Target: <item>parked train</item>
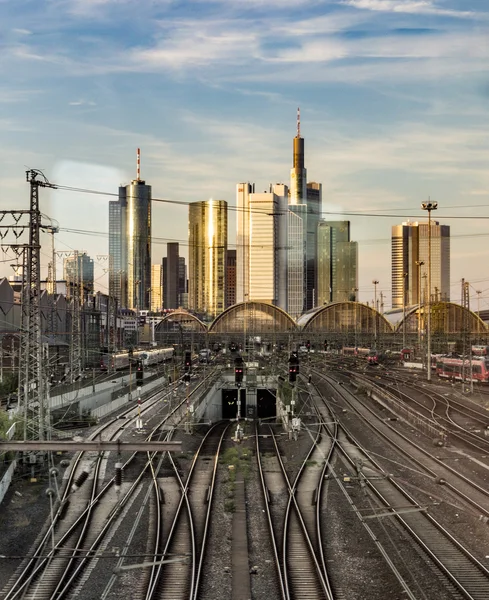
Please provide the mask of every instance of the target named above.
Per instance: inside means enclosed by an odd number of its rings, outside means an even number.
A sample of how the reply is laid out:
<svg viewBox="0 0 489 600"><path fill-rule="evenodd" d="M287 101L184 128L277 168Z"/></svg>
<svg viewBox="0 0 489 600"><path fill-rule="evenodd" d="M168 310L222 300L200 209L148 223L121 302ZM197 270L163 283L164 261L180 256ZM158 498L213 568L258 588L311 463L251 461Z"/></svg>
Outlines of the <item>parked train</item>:
<svg viewBox="0 0 489 600"><path fill-rule="evenodd" d="M343 347L342 352L343 355L352 356L358 356L362 357L366 356L370 353L371 349L370 348L354 347Z"/></svg>
<svg viewBox="0 0 489 600"><path fill-rule="evenodd" d="M465 380L470 380L487 383L489 380L489 361L484 357L473 357L471 362L468 358L459 358L444 356L437 357L436 370L437 375L442 378L451 379L460 381ZM472 364L472 375L470 375L470 364Z"/></svg>
<svg viewBox="0 0 489 600"><path fill-rule="evenodd" d="M127 351L123 352L108 354L103 354L101 360L101 370L107 370L110 368L112 370L119 370L129 368L131 358L135 365L140 360L144 366L149 366L169 360L174 356L174 347L170 348L158 348L143 350L134 350L131 357Z"/></svg>

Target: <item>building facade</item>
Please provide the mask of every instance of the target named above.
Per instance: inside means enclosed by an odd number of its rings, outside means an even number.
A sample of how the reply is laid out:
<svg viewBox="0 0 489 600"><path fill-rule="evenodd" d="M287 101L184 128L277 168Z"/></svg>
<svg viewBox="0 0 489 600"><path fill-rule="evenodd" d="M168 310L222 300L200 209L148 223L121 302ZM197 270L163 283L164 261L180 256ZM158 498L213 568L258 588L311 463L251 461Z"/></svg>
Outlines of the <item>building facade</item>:
<svg viewBox="0 0 489 600"><path fill-rule="evenodd" d="M94 292L94 261L85 252L75 252L73 256L69 256L64 259L64 279L66 280L68 296L69 295L74 286L81 286L82 292L82 298L86 297Z"/></svg>
<svg viewBox="0 0 489 600"><path fill-rule="evenodd" d="M225 275L227 247L227 202L223 200L208 200L189 204L189 309L213 319L225 309L226 287L226 279Z"/></svg>
<svg viewBox="0 0 489 600"><path fill-rule="evenodd" d="M232 249L228 249L227 253L226 262L226 308L227 308L236 304L236 250Z"/></svg>
<svg viewBox="0 0 489 600"><path fill-rule="evenodd" d="M164 309L177 309L180 305L179 293L180 279L180 266L179 243L175 242L169 242L167 245L167 256L163 258L163 303Z"/></svg>
<svg viewBox="0 0 489 600"><path fill-rule="evenodd" d="M317 298L318 304L327 304L332 302L355 301L357 296L358 288L358 271L357 267L358 255L358 244L350 240L350 221L320 221L318 224L317 245L318 269L317 278L318 283Z"/></svg>
<svg viewBox="0 0 489 600"><path fill-rule="evenodd" d="M254 184L248 183L239 183L236 187L236 196L237 216L236 221L237 225L236 238L236 302L244 302L249 294L249 262L250 216L249 197L253 193L255 188Z"/></svg>
<svg viewBox="0 0 489 600"><path fill-rule="evenodd" d="M153 312L160 312L162 309L162 304L163 300L162 293L162 264L153 264L151 270L151 303L150 310Z"/></svg>
<svg viewBox="0 0 489 600"><path fill-rule="evenodd" d="M428 298L428 288L429 222L406 222L392 227L391 249L392 255L392 308L400 308L426 302ZM438 221L431 220L431 286L430 297L432 301L450 301L450 227L446 225L440 225Z"/></svg>

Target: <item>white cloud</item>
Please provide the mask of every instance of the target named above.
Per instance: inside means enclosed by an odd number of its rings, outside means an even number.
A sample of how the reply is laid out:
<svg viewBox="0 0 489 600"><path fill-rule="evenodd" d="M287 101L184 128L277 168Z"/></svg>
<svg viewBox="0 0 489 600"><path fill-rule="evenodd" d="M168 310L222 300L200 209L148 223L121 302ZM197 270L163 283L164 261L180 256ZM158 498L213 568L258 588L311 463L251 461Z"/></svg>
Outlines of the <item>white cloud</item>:
<svg viewBox="0 0 489 600"><path fill-rule="evenodd" d="M22 28L15 28L11 30L14 32L20 35L30 35L33 33L30 30Z"/></svg>
<svg viewBox="0 0 489 600"><path fill-rule="evenodd" d="M444 16L448 16L464 18L473 18L476 14L471 11L460 11L449 9L445 9L438 6L431 0L344 0L339 3L359 9L374 11L385 12L420 14L430 14Z"/></svg>
<svg viewBox="0 0 489 600"><path fill-rule="evenodd" d="M92 101L88 101L83 99L79 99L81 100L71 101L68 104L71 106L96 106L96 103Z"/></svg>

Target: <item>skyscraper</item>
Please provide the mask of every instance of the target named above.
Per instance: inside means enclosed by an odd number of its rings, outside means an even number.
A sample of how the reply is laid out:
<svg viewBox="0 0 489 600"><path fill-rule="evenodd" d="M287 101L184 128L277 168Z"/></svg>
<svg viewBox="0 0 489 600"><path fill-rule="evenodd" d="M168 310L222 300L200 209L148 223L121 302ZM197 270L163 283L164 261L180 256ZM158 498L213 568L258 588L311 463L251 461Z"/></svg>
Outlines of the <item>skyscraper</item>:
<svg viewBox="0 0 489 600"><path fill-rule="evenodd" d="M392 308L399 308L425 302L427 298L428 248L429 238L429 222L406 222L392 227ZM440 225L438 221L431 220L431 299L449 301L450 297L450 227L446 225Z"/></svg>
<svg viewBox="0 0 489 600"><path fill-rule="evenodd" d="M301 135L300 126L300 108L297 112L297 133L293 141L293 166L290 173L290 188L289 209L302 219L304 248L304 265L303 269L304 279L303 311L308 310L317 304L316 300L317 294L316 290L317 286L317 225L320 218L322 205L322 185L314 182L307 184L307 171L305 167L305 148L304 139Z"/></svg>
<svg viewBox="0 0 489 600"><path fill-rule="evenodd" d="M350 221L320 221L318 225L317 246L317 255L318 259L317 278L318 284L317 297L318 305L326 304L331 302L348 301L356 300L358 285L357 263L358 251L357 242L350 241Z"/></svg>
<svg viewBox="0 0 489 600"><path fill-rule="evenodd" d="M169 242L167 245L167 256L163 258L163 280L164 284L163 299L163 305L165 309L175 309L180 306L179 295L179 272L180 268L179 259L179 242Z"/></svg>
<svg viewBox="0 0 489 600"><path fill-rule="evenodd" d="M137 178L128 185L119 187L119 200L109 203L109 292L119 299L120 306L131 309L141 309L148 310L150 306L151 274L151 186L147 185L140 177L140 152L138 148L137 159Z"/></svg>
<svg viewBox="0 0 489 600"><path fill-rule="evenodd" d="M189 308L199 313L214 317L223 311L225 307L225 276L227 245L227 202L222 200L208 200L189 204Z"/></svg>
<svg viewBox="0 0 489 600"><path fill-rule="evenodd" d="M250 217L249 226L249 295L247 300L268 302L277 305L285 310L287 305L287 211L288 191L286 185L276 185L271 188L269 193L254 193L249 196Z"/></svg>

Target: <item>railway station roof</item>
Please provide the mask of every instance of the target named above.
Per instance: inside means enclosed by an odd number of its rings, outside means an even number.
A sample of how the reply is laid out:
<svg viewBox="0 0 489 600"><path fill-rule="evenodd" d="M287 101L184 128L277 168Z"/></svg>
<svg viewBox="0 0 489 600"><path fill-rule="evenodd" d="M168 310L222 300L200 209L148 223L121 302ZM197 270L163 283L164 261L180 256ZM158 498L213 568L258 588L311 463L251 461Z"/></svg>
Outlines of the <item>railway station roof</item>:
<svg viewBox="0 0 489 600"><path fill-rule="evenodd" d="M174 329L175 325L180 326L185 330L189 331L204 332L208 330L206 324L193 314L185 310L180 309L166 315L154 330L157 332L162 332Z"/></svg>
<svg viewBox="0 0 489 600"><path fill-rule="evenodd" d="M462 334L464 331L474 333L482 333L487 334L488 328L486 324L477 314L466 308L456 303L439 301L431 303L431 330L432 334ZM406 309L406 332L411 333L418 331L419 322L421 318L421 327L424 328L425 305L421 304ZM400 313L400 318L396 322L392 321L395 331L399 331L403 326L403 312L401 308Z"/></svg>
<svg viewBox="0 0 489 600"><path fill-rule="evenodd" d="M297 326L295 322L287 312L276 306L265 302L253 301L242 303L231 306L218 316L213 322L210 327L210 332L219 333L233 333L246 331L260 333L283 333L296 330Z"/></svg>
<svg viewBox="0 0 489 600"><path fill-rule="evenodd" d="M298 318L297 323L304 331L314 332L351 333L363 334L372 333L377 330L380 333L392 333L393 328L390 322L380 313L373 308L362 303L350 301L345 301L341 302L334 302L311 310L305 313Z"/></svg>

